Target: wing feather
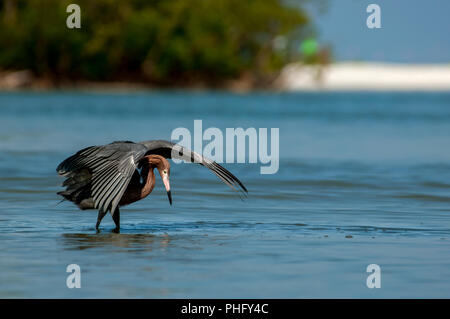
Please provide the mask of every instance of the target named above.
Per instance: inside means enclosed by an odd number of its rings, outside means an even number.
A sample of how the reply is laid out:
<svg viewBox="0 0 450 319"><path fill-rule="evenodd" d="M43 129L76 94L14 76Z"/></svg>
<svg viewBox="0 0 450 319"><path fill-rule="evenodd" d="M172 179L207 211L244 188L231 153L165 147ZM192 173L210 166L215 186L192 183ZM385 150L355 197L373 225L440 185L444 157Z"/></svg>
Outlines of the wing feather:
<svg viewBox="0 0 450 319"><path fill-rule="evenodd" d="M153 140L151 141L141 142L140 144L144 145L148 150L146 154L157 154L167 158L173 158L182 160L193 163L197 163L208 168L226 184L234 190L239 191L245 196L248 192L246 188L241 181L226 169L214 161L195 152L172 142L161 140Z"/></svg>
<svg viewBox="0 0 450 319"><path fill-rule="evenodd" d="M145 154L147 150L143 145L135 143L125 142L116 142L103 146L92 146L81 150L61 163L56 170L60 175L69 176L83 169L88 169L91 175L91 191L94 202L94 207L104 211L109 211L113 214L131 179L139 161Z"/></svg>
<svg viewBox="0 0 450 319"><path fill-rule="evenodd" d="M239 179L226 169L214 161L186 148L168 141L157 140L138 143L128 142L114 142L110 144L102 146L93 146L85 148L63 161L57 168L57 172L61 175L69 177L65 183L77 183L78 179L74 177L81 172L90 175L91 186L91 192L94 202L94 207L105 212L109 210L113 214L121 199L136 169L140 159L146 155L157 154L170 159L179 159L189 162L194 162L206 167L211 171L227 185L235 191L239 191L246 196L248 191Z"/></svg>

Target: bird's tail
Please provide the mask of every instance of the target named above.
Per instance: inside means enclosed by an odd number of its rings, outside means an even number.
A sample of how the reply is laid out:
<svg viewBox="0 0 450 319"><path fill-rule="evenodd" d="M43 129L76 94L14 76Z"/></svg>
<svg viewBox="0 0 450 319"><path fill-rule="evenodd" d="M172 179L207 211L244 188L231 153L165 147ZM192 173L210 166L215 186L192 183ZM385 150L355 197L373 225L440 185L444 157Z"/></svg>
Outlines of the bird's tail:
<svg viewBox="0 0 450 319"><path fill-rule="evenodd" d="M86 209L93 208L93 203L91 191L91 175L89 171L84 169L78 171L71 173L64 182L63 184L66 188L66 190L56 193L64 198L62 201L66 200L70 201L74 203L81 209Z"/></svg>

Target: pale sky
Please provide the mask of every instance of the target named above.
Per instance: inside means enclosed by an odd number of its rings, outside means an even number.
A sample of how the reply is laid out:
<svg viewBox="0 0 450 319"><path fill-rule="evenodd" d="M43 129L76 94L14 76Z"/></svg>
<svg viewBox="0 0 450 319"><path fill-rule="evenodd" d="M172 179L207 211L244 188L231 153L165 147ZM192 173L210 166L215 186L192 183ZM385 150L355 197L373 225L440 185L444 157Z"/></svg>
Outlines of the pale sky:
<svg viewBox="0 0 450 319"><path fill-rule="evenodd" d="M313 14L321 43L328 43L332 45L335 60L349 60L426 63L450 63L450 0L328 0L328 10L322 14L316 9L309 11ZM366 20L369 15L366 11L367 6L373 3L378 4L381 8L381 29L369 29L366 25Z"/></svg>

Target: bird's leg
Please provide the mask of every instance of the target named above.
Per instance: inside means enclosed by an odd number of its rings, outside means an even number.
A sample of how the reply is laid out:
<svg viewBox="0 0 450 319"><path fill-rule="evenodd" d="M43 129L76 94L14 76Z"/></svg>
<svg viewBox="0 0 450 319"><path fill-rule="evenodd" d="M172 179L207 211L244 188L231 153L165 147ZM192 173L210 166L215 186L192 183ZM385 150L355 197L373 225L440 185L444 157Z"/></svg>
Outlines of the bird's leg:
<svg viewBox="0 0 450 319"><path fill-rule="evenodd" d="M114 212L114 213L112 217L114 222L116 226L116 228L112 231L115 233L120 233L120 212L118 207L117 207Z"/></svg>
<svg viewBox="0 0 450 319"><path fill-rule="evenodd" d="M99 227L101 222L103 218L106 214L107 213L102 211L104 210L99 210L96 226L96 229L98 233L99 231Z"/></svg>

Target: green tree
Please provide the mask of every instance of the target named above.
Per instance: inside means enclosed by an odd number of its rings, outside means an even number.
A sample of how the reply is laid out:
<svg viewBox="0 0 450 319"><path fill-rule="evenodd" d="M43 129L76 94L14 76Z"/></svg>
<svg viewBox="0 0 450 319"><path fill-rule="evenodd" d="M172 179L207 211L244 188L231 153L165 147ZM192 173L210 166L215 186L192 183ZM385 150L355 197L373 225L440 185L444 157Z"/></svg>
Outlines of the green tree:
<svg viewBox="0 0 450 319"><path fill-rule="evenodd" d="M67 29L66 24L66 7L72 1L56 0L0 0L0 69L30 69L37 77L46 77L56 82L63 80L121 80L144 81L157 84L172 85L202 81L210 83L219 83L224 80L235 78L249 72L260 78L271 75L293 58L291 48L297 48L302 38L302 32L309 24L309 19L302 7L289 5L281 0L118 0L78 0L77 4L81 7L81 29ZM274 45L276 39L282 38L285 45L281 50Z"/></svg>

